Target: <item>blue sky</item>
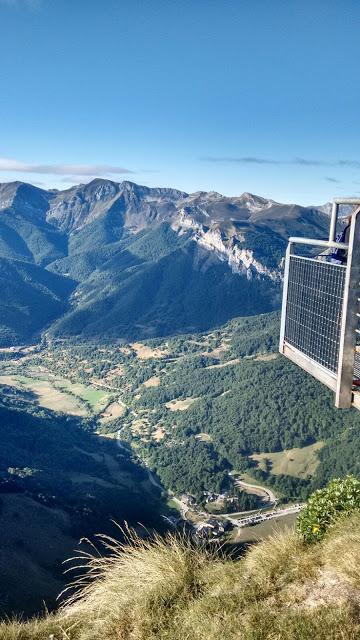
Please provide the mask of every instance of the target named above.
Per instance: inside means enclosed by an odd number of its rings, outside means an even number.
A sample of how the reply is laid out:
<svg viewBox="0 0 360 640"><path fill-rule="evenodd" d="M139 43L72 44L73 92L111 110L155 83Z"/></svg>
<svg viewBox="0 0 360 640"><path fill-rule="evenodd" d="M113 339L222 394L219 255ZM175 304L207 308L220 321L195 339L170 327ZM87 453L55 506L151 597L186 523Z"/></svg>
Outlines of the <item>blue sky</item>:
<svg viewBox="0 0 360 640"><path fill-rule="evenodd" d="M213 190L232 195L248 191L281 201L308 204L325 202L335 195L360 195L360 68L360 0L103 0L0 0L0 181L18 179L49 187L66 188L71 184L87 181L97 175L119 180L127 179L152 186L172 186L188 191Z"/></svg>

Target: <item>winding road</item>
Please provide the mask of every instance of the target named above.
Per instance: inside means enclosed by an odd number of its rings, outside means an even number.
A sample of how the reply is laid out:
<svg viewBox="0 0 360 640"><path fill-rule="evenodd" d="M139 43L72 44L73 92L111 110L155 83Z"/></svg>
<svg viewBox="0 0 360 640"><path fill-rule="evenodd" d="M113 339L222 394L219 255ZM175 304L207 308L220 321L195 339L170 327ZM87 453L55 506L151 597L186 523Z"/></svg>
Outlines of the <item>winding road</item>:
<svg viewBox="0 0 360 640"><path fill-rule="evenodd" d="M213 518L227 520L235 527L242 528L254 524L258 524L264 521L288 515L293 513L297 513L301 510L302 505L298 504L280 509L269 510L269 506L276 506L278 500L272 490L262 486L249 483L239 480L235 480L235 485L243 489L261 496L267 496L268 500L263 506L254 511L248 511L235 513L213 514L195 509L197 514L207 520L211 517ZM146 470L150 483L164 493L164 487L158 482L146 463L138 457L139 461ZM189 506L182 500L172 495L172 500L178 505L182 516L184 520L189 519L185 516L189 510ZM120 448L128 452L130 451L120 442L121 438L120 429L117 434L117 443Z"/></svg>
<svg viewBox="0 0 360 640"><path fill-rule="evenodd" d="M276 505L277 499L275 495L271 489L259 485L251 484L245 482L241 480L235 480L235 485L243 489L247 490L258 495L266 495L268 498L268 503Z"/></svg>

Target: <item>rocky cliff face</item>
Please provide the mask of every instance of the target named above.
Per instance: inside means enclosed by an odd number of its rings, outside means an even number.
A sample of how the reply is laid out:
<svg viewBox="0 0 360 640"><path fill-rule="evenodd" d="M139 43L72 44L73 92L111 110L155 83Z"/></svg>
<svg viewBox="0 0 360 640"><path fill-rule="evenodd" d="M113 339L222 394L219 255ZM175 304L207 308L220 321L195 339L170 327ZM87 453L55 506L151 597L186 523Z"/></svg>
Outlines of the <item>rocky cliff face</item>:
<svg viewBox="0 0 360 640"><path fill-rule="evenodd" d="M269 269L263 264L255 258L253 250L242 247L246 240L245 233L234 229L227 234L222 230L220 224L214 224L210 228L198 222L184 211L184 209L181 209L178 216L172 221L172 228L180 234L190 232L192 239L205 249L214 253L219 260L227 263L233 273L245 275L249 279L256 275L265 276L277 281L280 277L280 260L278 268L273 269Z"/></svg>
<svg viewBox="0 0 360 640"><path fill-rule="evenodd" d="M219 261L227 263L233 273L244 274L249 278L259 275L273 279L279 279L281 258L270 267L261 247L247 247L248 237L265 231L284 241L294 228L301 233L302 220L313 225L316 235L323 234L327 224L327 214L315 208L306 208L295 205L284 205L246 192L238 197L227 197L215 192L198 192L189 194L173 189L143 187L128 181L120 183L98 179L86 185L80 185L56 194L45 193L48 204L46 218L49 223L70 234L77 232L88 225L109 215L115 216L129 233L135 234L165 222L180 235L189 234L194 242L215 254Z"/></svg>

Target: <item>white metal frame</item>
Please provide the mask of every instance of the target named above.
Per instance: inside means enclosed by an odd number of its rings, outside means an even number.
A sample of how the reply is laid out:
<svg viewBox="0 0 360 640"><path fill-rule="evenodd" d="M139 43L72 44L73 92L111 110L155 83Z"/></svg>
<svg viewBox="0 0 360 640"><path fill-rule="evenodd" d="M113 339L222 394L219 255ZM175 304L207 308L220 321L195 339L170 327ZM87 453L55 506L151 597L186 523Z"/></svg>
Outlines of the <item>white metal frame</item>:
<svg viewBox="0 0 360 640"><path fill-rule="evenodd" d="M282 354L334 391L335 395L335 406L339 408L349 408L352 403L352 389L356 341L356 329L359 315L358 310L360 274L360 210L352 214L348 244L335 242L339 205L360 205L360 199L351 198L343 199L338 198L333 201L328 241L294 237L290 237L286 253L279 349ZM294 250L294 246L299 244L316 247L339 249L347 250L347 259L345 281L342 307L338 365L338 369L335 374L285 341L285 330L288 295L290 260Z"/></svg>

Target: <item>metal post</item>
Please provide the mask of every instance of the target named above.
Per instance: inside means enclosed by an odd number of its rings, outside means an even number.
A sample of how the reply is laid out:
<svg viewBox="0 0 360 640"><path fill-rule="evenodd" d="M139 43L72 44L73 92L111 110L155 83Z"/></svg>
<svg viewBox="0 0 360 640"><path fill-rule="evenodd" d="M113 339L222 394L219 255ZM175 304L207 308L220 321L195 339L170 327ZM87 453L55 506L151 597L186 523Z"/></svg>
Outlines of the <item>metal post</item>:
<svg viewBox="0 0 360 640"><path fill-rule="evenodd" d="M360 272L360 210L352 215L349 238L346 274L342 310L341 327L339 347L338 363L337 384L335 396L335 406L339 408L350 408L352 400L352 386L353 382L356 340L357 314L359 292Z"/></svg>
<svg viewBox="0 0 360 640"><path fill-rule="evenodd" d="M289 275L290 257L292 253L292 245L291 241L289 241L286 252L285 263L284 276L283 293L282 306L281 319L280 334L279 349L280 353L283 353L285 332L286 314L287 303L288 283Z"/></svg>
<svg viewBox="0 0 360 640"><path fill-rule="evenodd" d="M338 204L335 200L332 205L332 209L330 225L329 234L329 239L330 243L335 241L336 233L336 228L338 213Z"/></svg>

